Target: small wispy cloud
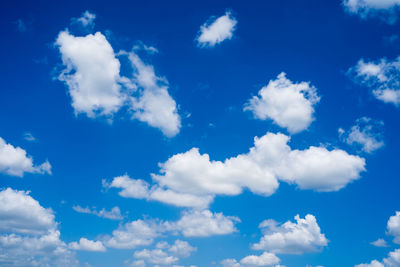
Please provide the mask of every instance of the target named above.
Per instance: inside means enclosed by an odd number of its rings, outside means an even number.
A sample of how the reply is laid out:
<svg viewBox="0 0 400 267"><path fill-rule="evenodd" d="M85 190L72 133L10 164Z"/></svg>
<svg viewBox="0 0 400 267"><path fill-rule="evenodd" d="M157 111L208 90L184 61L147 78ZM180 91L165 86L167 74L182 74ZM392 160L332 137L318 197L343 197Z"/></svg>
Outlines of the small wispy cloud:
<svg viewBox="0 0 400 267"><path fill-rule="evenodd" d="M78 205L72 207L76 212L90 214L103 218L105 218L113 220L121 220L123 219L123 215L122 217L119 207L116 206L114 207L109 211L108 211L105 209L104 208L99 211L94 207L95 208L83 207L82 207Z"/></svg>

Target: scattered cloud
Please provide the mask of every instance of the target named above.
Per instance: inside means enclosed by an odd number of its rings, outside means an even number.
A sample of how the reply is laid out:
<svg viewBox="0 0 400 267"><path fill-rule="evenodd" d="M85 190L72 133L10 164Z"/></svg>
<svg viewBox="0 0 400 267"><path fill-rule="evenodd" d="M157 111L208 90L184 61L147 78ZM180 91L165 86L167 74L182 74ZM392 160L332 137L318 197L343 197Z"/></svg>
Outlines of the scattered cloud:
<svg viewBox="0 0 400 267"><path fill-rule="evenodd" d="M24 20L20 19L16 20L18 21L15 21L16 26L18 31L22 33L26 32L28 30L28 26L26 22Z"/></svg>
<svg viewBox="0 0 400 267"><path fill-rule="evenodd" d="M211 17L208 22L207 22L201 26L198 35L196 39L199 47L214 47L215 45L220 43L227 39L231 39L233 37L233 33L236 29L237 21L232 15L230 11L228 11L222 16L217 18Z"/></svg>
<svg viewBox="0 0 400 267"><path fill-rule="evenodd" d="M280 260L276 255L272 253L264 252L263 254L259 255L250 255L245 257L238 262L234 259L227 259L222 261L221 263L223 267L237 267L268 266L279 266L275 264L279 264Z"/></svg>
<svg viewBox="0 0 400 267"><path fill-rule="evenodd" d="M371 17L378 17L390 24L396 23L397 17L397 12L400 6L400 0L343 0L343 4L347 12L351 14L355 14L359 15L363 19Z"/></svg>
<svg viewBox="0 0 400 267"><path fill-rule="evenodd" d="M68 247L73 250L79 250L95 252L104 252L107 250L106 249L102 243L101 241L95 241L89 240L85 238L80 238L79 242L73 242L69 243Z"/></svg>
<svg viewBox="0 0 400 267"><path fill-rule="evenodd" d="M33 136L33 134L29 132L25 132L23 135L24 140L31 142L34 142L38 140Z"/></svg>
<svg viewBox="0 0 400 267"><path fill-rule="evenodd" d="M366 86L372 89L373 94L377 99L386 103L390 103L396 106L400 105L400 57L399 57L392 61L389 61L385 58L375 61L366 62L364 59L360 59L358 63L353 67L349 69L348 74L356 82Z"/></svg>
<svg viewBox="0 0 400 267"><path fill-rule="evenodd" d="M339 130L339 135L341 139L345 142L350 145L354 144L362 148L361 150L367 153L371 153L380 148L384 146L384 143L382 135L382 130L383 122L374 120L366 117L361 118L356 120L356 124L346 131L341 128Z"/></svg>
<svg viewBox="0 0 400 267"><path fill-rule="evenodd" d="M393 243L400 244L400 211L396 211L396 213L395 215L390 217L387 223L387 234L388 234L394 237Z"/></svg>
<svg viewBox="0 0 400 267"><path fill-rule="evenodd" d="M170 245L166 242L159 242L154 250L145 249L135 252L133 256L136 260L130 266L141 266L146 263L159 265L170 265L174 263L178 262L180 257L184 258L189 257L191 253L197 250L196 248L191 246L187 241L176 240L174 244Z"/></svg>
<svg viewBox="0 0 400 267"><path fill-rule="evenodd" d="M378 247L388 247L388 245L387 243L384 239L380 238L375 241L371 242L372 245Z"/></svg>
<svg viewBox="0 0 400 267"><path fill-rule="evenodd" d="M93 29L95 24L96 15L86 10L83 14L82 12L82 16L78 18L72 18L72 23L77 23L81 25L83 27L89 29Z"/></svg>
<svg viewBox="0 0 400 267"><path fill-rule="evenodd" d="M369 263L361 264L354 266L357 267L396 267L400 266L400 249L396 249L395 251L389 252L388 257L383 259L383 261L381 262L374 260Z"/></svg>
<svg viewBox="0 0 400 267"><path fill-rule="evenodd" d="M324 234L321 234L321 229L317 223L316 219L313 215L307 214L304 219L300 218L298 214L295 217L296 222L288 221L281 225L279 225L275 220L266 220L261 223L259 227L260 227L264 235L259 242L260 243L253 244L252 248L258 250L264 250L279 254L300 254L318 251L329 244Z"/></svg>
<svg viewBox="0 0 400 267"><path fill-rule="evenodd" d="M32 157L28 156L25 150L19 147L15 147L12 145L7 143L4 139L0 137L0 173L4 173L13 176L23 177L25 173L37 173L42 174L46 173L51 174L51 167L50 162L46 161L40 165L34 166Z"/></svg>
<svg viewBox="0 0 400 267"><path fill-rule="evenodd" d="M82 213L91 214L99 217L104 218L115 220L121 220L123 219L123 215L122 217L119 207L116 206L114 207L109 211L108 211L105 209L104 208L99 211L98 212L95 208L91 209L88 207L86 207L84 208L78 205L79 206L73 206L72 208L76 211L80 213Z"/></svg>
<svg viewBox="0 0 400 267"><path fill-rule="evenodd" d="M54 220L54 215L52 210L43 208L38 201L32 198L27 191L18 191L8 188L0 192L0 265L8 266L11 262L13 266L78 266L75 256L68 248L65 243L60 240L60 233L57 228L58 224Z"/></svg>
<svg viewBox="0 0 400 267"><path fill-rule="evenodd" d="M314 119L314 105L320 101L320 98L317 94L317 89L308 82L294 83L286 78L285 72L278 75L277 80L272 80L258 92L259 96L255 96L246 103L244 109L250 111L254 114L255 118L263 120L270 119L276 124L286 129L292 134L300 132L308 128Z"/></svg>

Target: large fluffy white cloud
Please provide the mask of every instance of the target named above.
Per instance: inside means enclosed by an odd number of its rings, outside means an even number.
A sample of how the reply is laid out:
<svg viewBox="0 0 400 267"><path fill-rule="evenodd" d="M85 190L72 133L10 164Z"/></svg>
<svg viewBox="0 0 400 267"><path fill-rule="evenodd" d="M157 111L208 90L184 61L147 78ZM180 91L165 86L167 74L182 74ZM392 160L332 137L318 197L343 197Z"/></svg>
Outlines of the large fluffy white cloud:
<svg viewBox="0 0 400 267"><path fill-rule="evenodd" d="M261 223L260 226L264 235L259 242L253 245L252 248L258 250L265 250L279 254L300 254L318 251L327 245L328 241L318 225L316 219L313 215L307 214L304 219L300 218L298 214L295 217L296 222L288 221L281 225L273 220L266 220Z"/></svg>
<svg viewBox="0 0 400 267"><path fill-rule="evenodd" d="M264 120L269 119L281 127L286 128L292 133L297 133L308 128L308 127L314 119L314 105L319 102L320 99L317 94L315 87L311 86L309 82L294 83L286 78L285 72L278 75L277 80L272 80L258 92L259 96L255 96L249 100L244 109L252 112L256 118Z"/></svg>
<svg viewBox="0 0 400 267"><path fill-rule="evenodd" d="M148 198L178 206L203 208L211 202L215 195L238 195L246 188L256 194L268 196L274 193L279 185L278 180L296 184L300 188L326 192L339 190L360 177L360 173L365 170L365 160L359 156L351 155L340 149L329 150L323 146L317 147L312 146L304 150L291 149L288 144L290 137L283 134L268 133L260 138L255 138L254 145L248 153L229 158L224 161L213 161L208 154L200 154L199 149L193 148L187 152L174 155L165 162L160 164L161 169L159 174L151 174L155 185L149 189L148 183L142 180L135 180L125 176L115 178L109 187L122 188L120 195L125 197ZM156 197L154 191L165 197Z"/></svg>
<svg viewBox="0 0 400 267"><path fill-rule="evenodd" d="M218 44L227 39L231 39L236 28L237 20L232 16L231 12L227 11L223 16L216 18L210 18L210 22L203 24L200 29L197 39L198 45L201 47L212 47Z"/></svg>
<svg viewBox="0 0 400 267"><path fill-rule="evenodd" d="M44 234L50 229L56 229L56 224L54 220L54 214L50 209L46 209L41 206L38 201L34 199L25 191L18 191L8 188L0 192L0 232L12 232L22 234L29 234L33 235Z"/></svg>
<svg viewBox="0 0 400 267"><path fill-rule="evenodd" d="M72 100L72 105L76 113L84 113L90 117L94 117L98 115L111 115L118 111L123 104L125 97L121 91L120 62L116 57L113 49L103 34L99 32L85 36L74 36L67 31L63 31L59 33L55 44L59 47L63 63L66 67L59 76L59 80L63 81L67 84Z"/></svg>
<svg viewBox="0 0 400 267"><path fill-rule="evenodd" d="M396 211L395 215L390 217L387 223L387 233L390 235L394 236L394 238L393 242L400 244L400 211Z"/></svg>
<svg viewBox="0 0 400 267"><path fill-rule="evenodd" d="M366 18L370 16L378 16L389 23L394 23L397 19L396 11L400 6L400 0L343 0L343 4L347 12L357 14L362 18Z"/></svg>
<svg viewBox="0 0 400 267"><path fill-rule="evenodd" d="M80 238L79 242L73 242L69 243L68 247L71 249L76 250L80 250L96 252L104 252L107 250L106 249L102 243L101 241L95 241L89 240L85 238Z"/></svg>
<svg viewBox="0 0 400 267"><path fill-rule="evenodd" d="M117 55L111 45L103 34L98 32L84 36L74 36L66 30L59 33L55 45L59 48L65 68L58 77L59 80L65 82L69 90L75 114L83 113L92 118L103 116L111 120L116 113L124 106L133 114L132 118L145 122L151 126L160 129L167 137L173 137L179 132L181 124L175 100L171 97L168 91L168 83L166 79L156 75L153 66L145 64L135 52L120 51ZM121 64L117 56L128 56L133 72L130 77L120 76ZM81 18L83 23L88 23L94 14L90 16Z"/></svg>
<svg viewBox="0 0 400 267"><path fill-rule="evenodd" d="M383 121L377 121L366 117L362 117L356 121L356 124L351 127L348 131L346 131L339 127L339 134L343 141L350 145L354 144L359 146L363 152L371 153L385 145L384 144L381 127L383 126Z"/></svg>
<svg viewBox="0 0 400 267"><path fill-rule="evenodd" d="M374 96L379 100L385 103L389 103L393 104L397 106L400 104L400 56L394 60L390 61L384 58L377 61L371 61L367 62L363 59L360 59L358 63L353 67L349 69L348 73L355 81L360 83L372 89Z"/></svg>
<svg viewBox="0 0 400 267"><path fill-rule="evenodd" d="M47 161L38 166L34 165L32 157L28 156L25 150L19 147L15 147L12 145L7 143L4 139L0 137L0 173L4 173L9 175L22 177L26 173L38 173L42 174L46 173L51 174L51 164Z"/></svg>
<svg viewBox="0 0 400 267"><path fill-rule="evenodd" d="M26 192L22 191L17 191L10 188L0 191L0 266L77 266L78 264L73 253L68 248L66 244L60 240L60 233L57 227L52 210L44 208Z"/></svg>

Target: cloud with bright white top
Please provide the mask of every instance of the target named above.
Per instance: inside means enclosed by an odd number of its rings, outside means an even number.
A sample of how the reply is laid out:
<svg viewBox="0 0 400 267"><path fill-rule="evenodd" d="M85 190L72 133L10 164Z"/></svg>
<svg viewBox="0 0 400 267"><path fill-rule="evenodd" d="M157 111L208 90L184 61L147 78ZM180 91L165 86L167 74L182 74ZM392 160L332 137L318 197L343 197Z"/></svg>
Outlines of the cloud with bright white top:
<svg viewBox="0 0 400 267"><path fill-rule="evenodd" d="M236 29L237 21L232 15L230 11L227 11L223 16L216 18L211 17L208 22L207 22L200 27L199 33L196 39L199 47L214 47L215 45L233 37L233 33Z"/></svg>
<svg viewBox="0 0 400 267"><path fill-rule="evenodd" d="M16 147L8 143L2 138L0 136L0 173L4 173L8 175L22 177L26 173L33 173L44 174L46 173L51 174L51 164L47 161L38 166L33 164L33 160L31 156L28 156L26 151L20 147Z"/></svg>
<svg viewBox="0 0 400 267"><path fill-rule="evenodd" d="M258 96L252 97L245 105L244 110L251 111L255 118L263 120L269 119L279 126L287 129L290 133L294 134L307 129L314 119L314 107L320 100L315 87L311 86L309 82L294 83L287 78L285 72L278 75L277 80L272 80L258 92Z"/></svg>

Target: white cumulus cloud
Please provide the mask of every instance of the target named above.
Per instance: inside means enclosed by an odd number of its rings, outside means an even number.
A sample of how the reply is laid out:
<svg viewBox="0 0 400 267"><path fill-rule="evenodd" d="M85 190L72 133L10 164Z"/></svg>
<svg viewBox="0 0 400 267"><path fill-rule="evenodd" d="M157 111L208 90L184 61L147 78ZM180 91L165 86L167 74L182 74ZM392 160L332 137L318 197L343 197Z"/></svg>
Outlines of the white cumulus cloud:
<svg viewBox="0 0 400 267"><path fill-rule="evenodd" d="M394 104L397 107L400 103L400 56L394 60L390 61L384 58L377 61L373 61L367 62L363 59L360 59L358 63L353 67L349 69L348 73L355 81L372 89L373 94L377 99L386 103Z"/></svg>
<svg viewBox="0 0 400 267"><path fill-rule="evenodd" d="M397 20L397 10L400 6L400 0L343 0L343 4L346 11L350 13L359 15L361 18L365 19L369 17L379 17L385 21L392 24Z"/></svg>
<svg viewBox="0 0 400 267"><path fill-rule="evenodd" d="M348 131L346 131L340 128L339 131L339 135L343 141L350 145L354 144L360 146L362 151L369 153L371 153L385 145L384 144L382 134L382 130L383 122L374 120L366 117L362 117L356 121L356 124L351 127Z"/></svg>
<svg viewBox="0 0 400 267"><path fill-rule="evenodd" d="M4 139L0 137L0 173L4 173L9 175L22 177L26 173L38 173L42 174L46 173L51 174L51 164L47 161L38 166L34 166L32 157L28 156L25 150L19 147L15 147L12 145L7 143Z"/></svg>
<svg viewBox="0 0 400 267"><path fill-rule="evenodd" d="M167 265L171 266L174 263L178 262L180 258L184 258L189 257L191 253L197 250L196 248L191 246L188 242L180 240L176 240L172 246L166 242L160 242L156 244L156 248L151 250L147 249L144 249L140 251L136 251L133 256L136 260L130 265L135 266L140 266L146 263L154 264Z"/></svg>
<svg viewBox="0 0 400 267"><path fill-rule="evenodd" d="M72 105L76 113L84 113L89 117L95 117L98 115L106 115L110 116L117 112L123 104L125 97L121 91L120 62L116 57L113 49L103 34L99 32L82 37L72 35L67 31L61 31L58 36L55 44L59 49L62 56L62 61L66 68L62 71L58 78L66 83L69 89L69 93L72 99Z"/></svg>
<svg viewBox="0 0 400 267"><path fill-rule="evenodd" d="M264 254L258 255L250 255L245 257L238 262L237 260L233 259L226 259L221 262L222 267L245 267L266 266L273 266L277 267L281 265L277 265L280 261L280 260L275 254L267 252L262 253Z"/></svg>
<svg viewBox="0 0 400 267"><path fill-rule="evenodd" d="M166 136L171 137L176 135L179 131L181 126L180 117L177 111L177 106L175 100L168 94L168 83L166 79L156 75L153 66L145 64L135 52L130 52L128 56L135 71L133 75L139 90L139 95L137 98L133 97L131 99L131 107L134 113L133 117L139 120L147 123L153 127L159 128Z"/></svg>
<svg viewBox="0 0 400 267"><path fill-rule="evenodd" d="M122 188L120 195L124 197L151 199L182 207L190 207L203 208L211 202L216 195L237 195L242 193L243 189L247 189L256 194L268 196L274 193L279 185L279 180L294 184L303 189L310 189L323 192L335 191L339 190L360 177L360 173L365 170L365 159L348 153L339 149L329 150L323 146L317 147L312 146L304 150L291 149L288 144L290 137L283 134L268 133L262 137L254 139L254 145L248 153L225 159L224 161L213 161L208 154L200 154L199 149L195 147L184 153L177 154L169 158L166 162L160 164L160 174L151 174L155 184L151 187L146 181L131 179L127 176L117 177L109 184L105 182L106 187Z"/></svg>
<svg viewBox="0 0 400 267"><path fill-rule="evenodd" d="M273 220L266 220L261 223L260 226L264 235L259 242L253 245L252 248L258 250L265 250L279 254L300 254L318 251L327 245L328 241L318 225L316 219L313 215L307 214L304 219L296 215L295 218L296 222L288 221L281 225Z"/></svg>
<svg viewBox="0 0 400 267"><path fill-rule="evenodd" d="M152 244L154 240L160 233L156 225L150 222L142 220L138 220L129 222L121 226L117 229L112 232L112 236L106 237L104 243L108 247L120 249L130 249L135 248L139 246L146 246Z"/></svg>
<svg viewBox="0 0 400 267"><path fill-rule="evenodd" d="M68 245L70 249L77 250L89 251L96 252L104 252L107 250L106 249L102 243L101 241L95 241L89 240L85 238L80 238L79 242L72 242Z"/></svg>
<svg viewBox="0 0 400 267"><path fill-rule="evenodd" d="M183 216L179 220L175 222L167 222L164 224L168 230L177 231L182 233L186 237L206 237L216 235L224 235L232 233L238 231L235 227L235 222L240 222L239 218L231 216L226 216L221 213L214 213L208 210L198 211L200 210L192 210L183 212Z"/></svg>
<svg viewBox="0 0 400 267"><path fill-rule="evenodd" d="M355 265L355 267L399 267L400 265L400 249L396 249L396 250L389 252L388 257L384 258L382 262L376 260L372 260L370 263L358 264L360 265Z"/></svg>
<svg viewBox="0 0 400 267"><path fill-rule="evenodd" d="M287 128L290 133L297 133L306 129L307 129L314 119L314 105L319 102L320 98L317 94L315 87L311 86L309 82L294 83L286 78L285 72L278 75L277 80L272 80L258 92L259 96L255 96L248 101L243 110L248 110L252 112L257 119L265 120L270 119L280 127Z"/></svg>
<svg viewBox="0 0 400 267"><path fill-rule="evenodd" d="M15 190L8 188L0 192L0 266L79 266L75 256L68 248L64 242L60 240L60 233L57 228L57 224L54 219L54 215L52 210L43 208L38 201L32 198L28 192Z"/></svg>
<svg viewBox="0 0 400 267"><path fill-rule="evenodd" d="M227 11L223 16L216 18L209 18L210 22L203 24L200 29L197 39L198 45L201 47L212 47L218 44L227 39L231 39L236 28L237 20L232 16L231 12Z"/></svg>
<svg viewBox="0 0 400 267"><path fill-rule="evenodd" d="M174 137L180 130L181 124L175 100L170 95L168 91L168 83L165 78L157 76L152 65L146 64L141 59L134 51L130 52L120 51L117 55L104 35L100 32L83 36L74 36L66 30L60 32L55 43L61 55L64 68L58 77L59 80L65 82L72 100L72 106L76 115L81 113L86 114L89 118L104 117L111 121L117 112L124 107L132 114L132 119L137 119L146 123L151 126L160 129L167 137ZM116 56L127 56L133 69L131 76L125 77L120 75L121 63ZM86 22L89 18L81 17Z"/></svg>
<svg viewBox="0 0 400 267"><path fill-rule="evenodd" d="M371 245L378 247L388 247L387 243L384 239L380 238L370 243L373 244Z"/></svg>
<svg viewBox="0 0 400 267"><path fill-rule="evenodd" d="M387 224L387 233L390 235L394 236L394 238L393 242L397 243L395 244L400 244L400 211L396 211L395 215L391 216L388 221Z"/></svg>

